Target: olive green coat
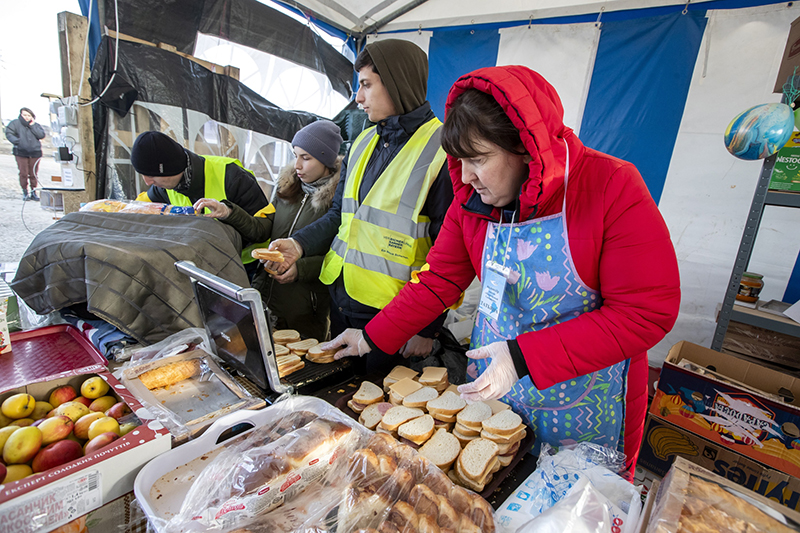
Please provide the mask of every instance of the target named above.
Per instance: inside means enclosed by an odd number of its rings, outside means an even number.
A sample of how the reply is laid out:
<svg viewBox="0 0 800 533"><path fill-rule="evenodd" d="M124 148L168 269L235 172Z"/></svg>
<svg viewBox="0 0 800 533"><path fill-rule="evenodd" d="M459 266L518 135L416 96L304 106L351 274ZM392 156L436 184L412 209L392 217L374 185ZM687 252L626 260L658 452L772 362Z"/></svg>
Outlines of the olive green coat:
<svg viewBox="0 0 800 533"><path fill-rule="evenodd" d="M262 298L270 310L278 319L278 329L288 328L297 330L303 338L314 338L321 341L327 338L329 327L329 315L330 299L328 287L319 281L324 255L301 258L297 263L298 280L284 285L276 281L261 269L253 279L252 285L261 292ZM340 176L341 157L337 160L336 171L332 178L320 186L310 196L301 190L296 197L286 200L277 197L274 203L275 213L270 217L253 217L237 206L228 202L224 202L233 212L223 221L239 231L247 242L261 242L284 238L317 220L330 208ZM292 164L288 165L279 173L278 191L286 191L299 180Z"/></svg>

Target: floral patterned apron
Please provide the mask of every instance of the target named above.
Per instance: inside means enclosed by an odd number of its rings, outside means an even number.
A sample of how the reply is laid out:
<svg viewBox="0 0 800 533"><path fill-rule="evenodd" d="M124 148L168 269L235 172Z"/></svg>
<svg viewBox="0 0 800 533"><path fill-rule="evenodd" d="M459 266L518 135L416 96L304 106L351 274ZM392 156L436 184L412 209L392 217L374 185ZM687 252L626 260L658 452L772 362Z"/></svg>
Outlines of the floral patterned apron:
<svg viewBox="0 0 800 533"><path fill-rule="evenodd" d="M486 236L481 280L486 280L486 264L492 260L511 268L513 273L505 287L499 317L496 321L482 312L478 312L471 338L471 348L475 349L498 341L513 339L526 332L537 331L561 323L602 306L601 294L585 285L577 273L569 247L563 202L561 213L517 224L489 224ZM623 451L624 414L629 359L607 368L553 385L545 389L537 389L529 376L522 377L501 400L510 405L536 433L536 443L532 452L538 454L542 441L556 446L588 441ZM467 378L470 382L487 369L491 358L472 362L468 367ZM565 199L567 179L565 175Z"/></svg>

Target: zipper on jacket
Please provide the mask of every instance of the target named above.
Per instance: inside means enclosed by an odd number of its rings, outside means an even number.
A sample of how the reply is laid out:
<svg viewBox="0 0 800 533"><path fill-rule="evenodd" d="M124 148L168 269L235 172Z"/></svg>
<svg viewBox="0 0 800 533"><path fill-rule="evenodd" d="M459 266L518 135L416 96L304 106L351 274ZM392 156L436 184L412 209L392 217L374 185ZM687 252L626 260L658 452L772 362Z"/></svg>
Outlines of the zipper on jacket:
<svg viewBox="0 0 800 533"><path fill-rule="evenodd" d="M292 235L293 231L301 213L307 200L309 196L309 193L306 193L301 201L301 203L297 213L287 235L287 239Z"/></svg>

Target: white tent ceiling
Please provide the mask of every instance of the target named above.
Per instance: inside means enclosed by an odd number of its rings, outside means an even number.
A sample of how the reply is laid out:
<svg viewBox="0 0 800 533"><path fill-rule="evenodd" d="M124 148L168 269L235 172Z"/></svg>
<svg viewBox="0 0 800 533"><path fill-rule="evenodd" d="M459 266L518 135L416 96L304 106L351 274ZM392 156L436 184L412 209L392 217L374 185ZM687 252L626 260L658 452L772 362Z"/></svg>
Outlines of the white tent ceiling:
<svg viewBox="0 0 800 533"><path fill-rule="evenodd" d="M670 0L460 0L456 2L452 0L281 0L287 4L296 7L353 35L361 35L378 31L394 31L398 30L525 20L577 15L684 4L689 2ZM703 2L693 0L694 4Z"/></svg>

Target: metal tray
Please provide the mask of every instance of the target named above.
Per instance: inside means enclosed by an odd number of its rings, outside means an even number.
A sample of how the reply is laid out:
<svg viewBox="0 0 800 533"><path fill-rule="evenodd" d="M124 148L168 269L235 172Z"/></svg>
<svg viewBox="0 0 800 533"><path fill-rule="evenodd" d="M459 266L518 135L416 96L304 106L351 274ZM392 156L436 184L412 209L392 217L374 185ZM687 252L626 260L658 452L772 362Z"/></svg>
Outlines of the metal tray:
<svg viewBox="0 0 800 533"><path fill-rule="evenodd" d="M526 426L526 435L520 442L520 447L509 465L496 472L491 482L485 486L480 495L488 501L493 492L498 489L504 480L514 469L527 452L531 450L535 441L535 437L531 428ZM335 402L335 407L357 421L360 416L348 407L347 403L357 391L357 389L342 396ZM382 383L374 383L377 385L382 388Z"/></svg>

